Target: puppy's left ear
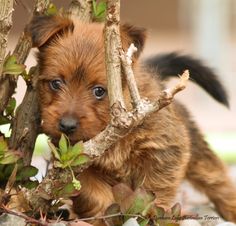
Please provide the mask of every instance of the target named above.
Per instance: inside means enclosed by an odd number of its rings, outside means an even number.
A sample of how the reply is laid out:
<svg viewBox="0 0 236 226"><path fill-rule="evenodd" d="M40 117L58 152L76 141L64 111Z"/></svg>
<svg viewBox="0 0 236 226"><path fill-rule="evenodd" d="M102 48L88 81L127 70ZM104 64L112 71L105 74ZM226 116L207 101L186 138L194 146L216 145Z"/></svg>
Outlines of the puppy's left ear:
<svg viewBox="0 0 236 226"><path fill-rule="evenodd" d="M56 16L36 15L38 16L34 16L30 23L27 27L26 32L31 36L33 47L37 47L39 48L46 45L47 44L58 35L61 35L74 29L74 25L72 20L68 18L60 16Z"/></svg>
<svg viewBox="0 0 236 226"><path fill-rule="evenodd" d="M132 43L136 46L138 50L137 51L134 55L134 58L137 59L140 55L143 50L146 38L146 29L142 28L135 27L131 25L127 24L122 24L120 30L121 34L121 38L123 49L126 51Z"/></svg>

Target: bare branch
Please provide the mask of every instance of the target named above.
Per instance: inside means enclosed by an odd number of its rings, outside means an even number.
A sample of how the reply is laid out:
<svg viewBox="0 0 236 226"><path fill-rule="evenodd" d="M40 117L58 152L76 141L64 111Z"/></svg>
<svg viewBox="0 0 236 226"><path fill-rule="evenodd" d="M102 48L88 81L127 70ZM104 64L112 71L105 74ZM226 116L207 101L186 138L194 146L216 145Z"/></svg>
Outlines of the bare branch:
<svg viewBox="0 0 236 226"><path fill-rule="evenodd" d="M40 118L39 114L39 110L37 94L35 86L33 84L29 84L27 87L26 93L22 102L18 108L12 126L12 134L9 140L9 146L11 149L23 151L24 155L23 162L24 160L24 165L30 165L35 144L36 139L39 132ZM34 75L37 76L37 70Z"/></svg>
<svg viewBox="0 0 236 226"><path fill-rule="evenodd" d="M120 102L121 106L125 108L125 106L122 92L121 73L121 66L119 54L122 48L121 46L120 31L119 25L120 23L120 0L111 0L107 2L107 11L105 27L105 53L106 67L108 86L108 93L111 107L115 103Z"/></svg>
<svg viewBox="0 0 236 226"><path fill-rule="evenodd" d="M126 54L125 54L123 50L122 50L120 54L123 67L125 73L126 79L133 102L132 103L134 107L136 107L140 101L141 98L140 97L137 85L136 84L134 74L132 68L132 58L133 54L137 51L137 48L133 45L135 44L131 44Z"/></svg>
<svg viewBox="0 0 236 226"><path fill-rule="evenodd" d="M76 17L82 21L89 22L92 20L92 0L72 0L69 7L69 14Z"/></svg>
<svg viewBox="0 0 236 226"><path fill-rule="evenodd" d="M168 89L164 90L160 95L159 99L154 102L149 102L151 101L145 99L141 99L137 104L136 108L133 109L132 112L127 112L122 106L118 104L114 104L111 109L112 115L112 120L110 124L106 128L106 129L93 138L88 141L84 143L84 152L92 157L96 157L100 156L116 142L120 139L128 134L133 128L142 123L144 119L152 113L160 110L171 103L175 95L179 92L184 89L189 78L189 72L185 71L181 77L180 75L180 81L175 87ZM136 86L135 81L132 85Z"/></svg>
<svg viewBox="0 0 236 226"><path fill-rule="evenodd" d="M47 222L39 220L37 220L26 215L20 212L18 212L11 210L5 206L3 204L0 208L0 212L6 213L12 215L22 218L27 222L25 223L37 224L35 225L44 226L48 226L49 224Z"/></svg>

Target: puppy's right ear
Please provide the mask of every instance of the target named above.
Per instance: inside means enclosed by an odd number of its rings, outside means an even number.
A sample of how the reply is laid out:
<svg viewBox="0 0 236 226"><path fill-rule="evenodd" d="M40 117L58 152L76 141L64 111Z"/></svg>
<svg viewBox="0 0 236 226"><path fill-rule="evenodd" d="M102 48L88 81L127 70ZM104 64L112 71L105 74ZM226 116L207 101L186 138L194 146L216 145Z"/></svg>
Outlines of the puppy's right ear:
<svg viewBox="0 0 236 226"><path fill-rule="evenodd" d="M37 47L39 48L46 44L46 43L58 34L62 35L64 33L71 31L73 31L74 27L73 21L71 19L59 16L55 16L37 15L39 16L34 16L32 20L28 26L27 27L26 32L28 32L32 39L33 47Z"/></svg>

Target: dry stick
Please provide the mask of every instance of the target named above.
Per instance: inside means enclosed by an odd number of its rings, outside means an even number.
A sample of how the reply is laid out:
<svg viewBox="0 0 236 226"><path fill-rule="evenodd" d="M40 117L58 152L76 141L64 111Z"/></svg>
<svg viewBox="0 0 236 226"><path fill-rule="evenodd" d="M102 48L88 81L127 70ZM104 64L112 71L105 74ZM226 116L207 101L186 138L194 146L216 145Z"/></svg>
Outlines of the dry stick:
<svg viewBox="0 0 236 226"><path fill-rule="evenodd" d="M27 224L28 223L29 223L41 226L46 226L50 225L46 222L42 222L41 220L37 220L26 215L20 212L17 212L9 209L5 206L3 204L0 208L0 213L2 210L2 212L12 215L19 217L25 220Z"/></svg>
<svg viewBox="0 0 236 226"><path fill-rule="evenodd" d="M139 103L141 98L140 97L138 89L136 85L134 85L135 83L135 79L134 74L132 68L132 58L133 54L137 51L137 48L133 45L135 44L131 44L127 51L126 55L123 50L120 52L120 56L122 61L123 68L126 76L127 86L128 84L129 91L131 95L133 107L137 107Z"/></svg>

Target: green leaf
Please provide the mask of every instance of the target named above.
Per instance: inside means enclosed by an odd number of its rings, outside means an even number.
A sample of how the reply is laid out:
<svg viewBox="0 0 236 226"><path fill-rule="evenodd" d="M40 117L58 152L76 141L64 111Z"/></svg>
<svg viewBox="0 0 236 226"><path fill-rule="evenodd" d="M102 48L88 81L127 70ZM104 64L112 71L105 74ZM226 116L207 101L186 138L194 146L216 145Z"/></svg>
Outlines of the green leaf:
<svg viewBox="0 0 236 226"><path fill-rule="evenodd" d="M96 0L92 0L92 7L93 11L92 11L94 16L97 15L97 5Z"/></svg>
<svg viewBox="0 0 236 226"><path fill-rule="evenodd" d="M59 160L60 162L61 158L59 152L58 152L56 147L55 147L53 143L50 143L52 142L48 140L48 143L49 147L53 154L55 158Z"/></svg>
<svg viewBox="0 0 236 226"><path fill-rule="evenodd" d="M25 65L21 64L18 64L17 61L16 57L13 55L11 55L7 57L4 63L3 68L3 74L18 75L22 73L25 69Z"/></svg>
<svg viewBox="0 0 236 226"><path fill-rule="evenodd" d="M12 115L16 106L16 99L15 98L11 98L9 101L7 106L5 110L7 115Z"/></svg>
<svg viewBox="0 0 236 226"><path fill-rule="evenodd" d="M59 142L59 149L61 153L62 154L67 152L68 150L68 142L66 136L63 134L62 134L60 139Z"/></svg>
<svg viewBox="0 0 236 226"><path fill-rule="evenodd" d="M153 194L146 191L146 190L139 188L135 190L135 198L132 205L131 206L128 211L128 213L136 214L140 213L138 214L142 213L149 204L154 201L155 198Z"/></svg>
<svg viewBox="0 0 236 226"><path fill-rule="evenodd" d="M36 175L38 173L38 169L36 167L30 166L25 166L27 167L23 167L20 171L18 171L16 178L17 181L25 180Z"/></svg>
<svg viewBox="0 0 236 226"><path fill-rule="evenodd" d="M57 7L52 3L50 3L47 9L46 13L47 14L45 15L52 16L58 13Z"/></svg>
<svg viewBox="0 0 236 226"><path fill-rule="evenodd" d="M106 2L101 2L97 4L97 10L96 14L97 12L96 16L99 17L104 17L105 16L106 8Z"/></svg>
<svg viewBox="0 0 236 226"><path fill-rule="evenodd" d="M6 152L8 153L5 153L4 157L0 159L0 164L8 164L15 163L19 158L19 157L15 155L15 154L11 152Z"/></svg>
<svg viewBox="0 0 236 226"><path fill-rule="evenodd" d="M77 194L78 192L75 188L72 182L70 183L69 183L58 190L57 193L58 197L62 198L60 197L66 198L71 197Z"/></svg>
<svg viewBox="0 0 236 226"><path fill-rule="evenodd" d="M83 150L83 142L79 141L81 142L78 142L73 146L71 152L74 153L72 154L76 156L82 154Z"/></svg>
<svg viewBox="0 0 236 226"><path fill-rule="evenodd" d="M76 143L72 148L71 146L69 147L67 152L65 156L63 156L63 160L61 161L68 161L73 162L73 160L79 156L81 153L82 155L83 149L83 142L80 142Z"/></svg>
<svg viewBox="0 0 236 226"><path fill-rule="evenodd" d="M88 155L82 154L80 155L69 164L72 166L78 166L84 164L90 160L88 159L90 159Z"/></svg>
<svg viewBox="0 0 236 226"><path fill-rule="evenodd" d="M105 19L106 9L106 2L104 1L97 3L96 0L93 0L92 3L92 10L94 19L98 21L103 21Z"/></svg>

